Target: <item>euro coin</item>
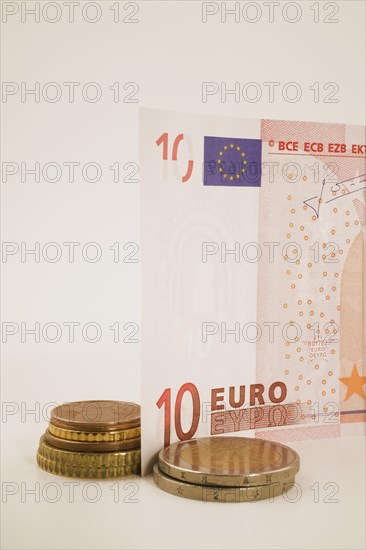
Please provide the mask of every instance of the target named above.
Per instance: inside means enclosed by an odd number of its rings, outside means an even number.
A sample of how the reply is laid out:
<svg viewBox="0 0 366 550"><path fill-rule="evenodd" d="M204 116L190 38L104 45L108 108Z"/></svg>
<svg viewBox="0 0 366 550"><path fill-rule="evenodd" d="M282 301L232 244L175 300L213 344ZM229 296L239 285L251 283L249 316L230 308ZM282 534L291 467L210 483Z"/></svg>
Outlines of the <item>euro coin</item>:
<svg viewBox="0 0 366 550"><path fill-rule="evenodd" d="M44 435L46 441L51 445L57 448L80 452L97 452L120 451L140 448L141 444L140 438L130 439L119 441L104 441L100 442L78 441L74 441L60 438L55 436L47 429Z"/></svg>
<svg viewBox="0 0 366 550"><path fill-rule="evenodd" d="M159 469L169 476L178 480L200 485L237 487L256 486L277 483L283 483L294 477L300 468L300 459L298 454L292 449L282 444L258 438L230 437L213 437L201 438L175 443L161 450L159 454Z"/></svg>
<svg viewBox="0 0 366 550"><path fill-rule="evenodd" d="M118 401L92 400L94 401L82 401L65 403L55 408L51 411L51 418L50 423L54 426L68 430L72 430L84 432L107 432L135 428L140 426L140 406L135 403Z"/></svg>
<svg viewBox="0 0 366 550"><path fill-rule="evenodd" d="M39 453L37 453L37 463L40 468L45 471L52 474L73 478L104 479L119 478L134 474L140 474L140 463L126 465L116 464L93 466L87 466L77 463L62 462L48 459L43 456Z"/></svg>
<svg viewBox="0 0 366 550"><path fill-rule="evenodd" d="M37 454L51 462L56 462L62 464L71 464L85 468L104 468L126 466L140 464L141 460L141 453L140 449L135 449L128 451L122 451L98 453L86 452L68 451L64 449L59 449L48 443L43 435L40 440Z"/></svg>
<svg viewBox="0 0 366 550"><path fill-rule="evenodd" d="M94 442L98 443L102 442L125 441L131 439L141 438L141 431L140 427L122 430L113 430L105 432L98 432L80 431L60 428L52 424L50 424L48 428L49 432L56 437L73 441L90 442Z"/></svg>
<svg viewBox="0 0 366 550"><path fill-rule="evenodd" d="M254 502L265 499L271 499L287 492L294 485L294 478L288 479L286 483L276 483L264 485L245 487L223 487L204 485L199 485L177 480L164 474L155 463L153 470L153 478L155 483L159 488L168 493L185 498L207 502Z"/></svg>

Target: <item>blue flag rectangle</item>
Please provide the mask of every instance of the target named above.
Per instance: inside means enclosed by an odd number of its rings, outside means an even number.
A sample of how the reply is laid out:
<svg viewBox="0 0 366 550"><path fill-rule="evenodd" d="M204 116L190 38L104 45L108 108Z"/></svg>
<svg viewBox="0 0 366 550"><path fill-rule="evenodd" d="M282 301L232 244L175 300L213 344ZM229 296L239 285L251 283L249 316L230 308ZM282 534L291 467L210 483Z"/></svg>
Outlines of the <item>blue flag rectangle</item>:
<svg viewBox="0 0 366 550"><path fill-rule="evenodd" d="M262 141L259 139L249 139L229 138L204 136L204 172L203 181L204 185L219 186L242 187L261 187L261 173Z"/></svg>

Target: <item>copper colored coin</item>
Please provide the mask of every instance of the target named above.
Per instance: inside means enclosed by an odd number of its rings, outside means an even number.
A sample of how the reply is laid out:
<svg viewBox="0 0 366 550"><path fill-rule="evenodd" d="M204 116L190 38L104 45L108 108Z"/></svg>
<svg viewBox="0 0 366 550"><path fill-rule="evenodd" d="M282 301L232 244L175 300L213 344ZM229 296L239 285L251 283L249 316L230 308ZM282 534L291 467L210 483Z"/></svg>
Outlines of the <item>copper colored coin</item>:
<svg viewBox="0 0 366 550"><path fill-rule="evenodd" d="M99 400L91 400L89 401L82 401L65 403L55 408L51 412L51 424L63 428L76 430L93 432L97 431L106 432L112 430L121 430L136 427L140 425L140 406L135 403L130 402Z"/></svg>
<svg viewBox="0 0 366 550"><path fill-rule="evenodd" d="M66 450L80 452L105 452L122 451L134 449L139 449L141 446L141 442L140 438L136 438L123 441L101 442L88 442L72 441L54 436L48 429L45 433L45 440L54 447Z"/></svg>

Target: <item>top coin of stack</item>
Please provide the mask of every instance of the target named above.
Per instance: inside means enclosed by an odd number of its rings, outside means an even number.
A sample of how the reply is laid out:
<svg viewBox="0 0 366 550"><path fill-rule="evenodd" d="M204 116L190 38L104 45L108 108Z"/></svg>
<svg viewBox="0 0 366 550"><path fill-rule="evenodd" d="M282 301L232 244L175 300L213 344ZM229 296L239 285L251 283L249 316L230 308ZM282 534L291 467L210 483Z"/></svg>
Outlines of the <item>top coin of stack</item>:
<svg viewBox="0 0 366 550"><path fill-rule="evenodd" d="M227 436L200 438L173 444L160 451L158 464L154 465L154 480L156 485L166 492L187 498L206 501L237 502L248 502L277 496L283 493L293 486L296 474L300 467L300 460L298 454L292 449L279 443L260 439Z"/></svg>
<svg viewBox="0 0 366 550"><path fill-rule="evenodd" d="M45 433L41 438L37 455L37 462L40 467L48 472L71 477L100 478L118 477L140 472L140 406L131 402L96 400L65 403L53 409L51 413L50 423Z"/></svg>

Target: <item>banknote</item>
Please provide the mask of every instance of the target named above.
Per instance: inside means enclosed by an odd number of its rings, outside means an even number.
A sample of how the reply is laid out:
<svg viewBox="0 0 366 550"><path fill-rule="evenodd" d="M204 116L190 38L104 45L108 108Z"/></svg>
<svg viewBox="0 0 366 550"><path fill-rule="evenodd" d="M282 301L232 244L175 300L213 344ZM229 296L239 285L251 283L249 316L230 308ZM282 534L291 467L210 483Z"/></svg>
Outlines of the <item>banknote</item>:
<svg viewBox="0 0 366 550"><path fill-rule="evenodd" d="M339 124L240 119L143 109L140 113L142 292L142 472L150 473L158 451L171 442L209 435L242 435L283 441L333 437L362 432L365 424L365 394L363 277L366 173L364 127Z"/></svg>
<svg viewBox="0 0 366 550"><path fill-rule="evenodd" d="M286 440L325 437L337 437L344 433L357 433L365 421L365 382L364 244L366 171L365 160L365 131L364 127L336 124L261 120L261 136L266 158L276 160L281 168L272 177L264 171L259 209L259 241L275 240L293 250L285 263L272 270L270 279L264 270L259 270L258 317L259 323L275 312L280 326L294 325L293 334L268 347L261 340L257 346L257 377L264 383L271 380L275 363L278 374L286 383L288 401L301 404L301 419L304 425L285 430L257 430L255 436Z"/></svg>

